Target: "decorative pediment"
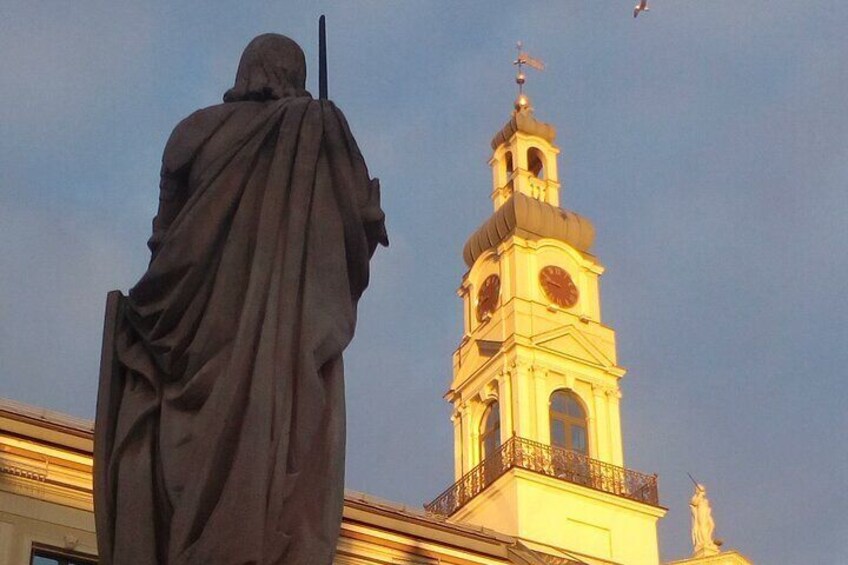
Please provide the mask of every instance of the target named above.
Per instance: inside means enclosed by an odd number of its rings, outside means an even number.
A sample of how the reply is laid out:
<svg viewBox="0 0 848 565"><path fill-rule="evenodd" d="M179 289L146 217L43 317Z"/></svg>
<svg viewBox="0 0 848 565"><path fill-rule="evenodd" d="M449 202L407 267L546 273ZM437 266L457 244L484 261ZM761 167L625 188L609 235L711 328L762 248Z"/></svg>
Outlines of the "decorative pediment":
<svg viewBox="0 0 848 565"><path fill-rule="evenodd" d="M557 328L536 336L532 339L532 343L539 348L606 368L615 366L612 360L574 325Z"/></svg>

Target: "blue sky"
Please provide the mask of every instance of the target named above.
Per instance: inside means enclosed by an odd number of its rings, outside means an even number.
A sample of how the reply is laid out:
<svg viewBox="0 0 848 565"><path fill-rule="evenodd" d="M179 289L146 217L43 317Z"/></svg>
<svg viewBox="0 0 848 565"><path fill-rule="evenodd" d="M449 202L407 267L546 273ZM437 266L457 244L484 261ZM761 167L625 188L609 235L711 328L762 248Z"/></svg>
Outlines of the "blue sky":
<svg viewBox="0 0 848 565"><path fill-rule="evenodd" d="M348 487L417 506L435 496L452 481L452 434L443 394L450 380L450 356L462 332L456 289L465 268L460 253L466 238L490 213L489 139L508 117L514 94L512 59L516 39L548 64L545 73L529 71L528 88L539 118L557 126L564 205L593 219L598 231L595 251L607 268L603 281L603 320L618 331L620 362L628 368L622 401L626 464L636 469L660 474L661 501L671 510L659 529L664 560L689 554L688 470L709 487L719 537L760 563L844 563L848 500L846 418L848 186L848 4L834 0L652 0L652 11L633 20L631 0L562 0L547 2L348 2L205 3L5 2L0 8L0 380L0 396L89 417L93 414L104 298L109 289L131 287L147 265L146 241L156 207L160 153L172 127L192 110L217 103L233 79L240 51L253 36L271 30L299 40L314 63L317 15L328 14L331 95L344 110L374 175L381 177L392 247L378 252L354 343L346 356L349 412Z"/></svg>

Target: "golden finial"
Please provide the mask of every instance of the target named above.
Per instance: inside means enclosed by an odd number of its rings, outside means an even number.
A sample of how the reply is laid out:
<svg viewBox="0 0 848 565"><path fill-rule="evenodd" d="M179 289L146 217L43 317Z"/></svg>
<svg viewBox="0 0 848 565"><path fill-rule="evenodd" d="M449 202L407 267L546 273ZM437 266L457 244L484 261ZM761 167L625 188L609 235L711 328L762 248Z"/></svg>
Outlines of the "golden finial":
<svg viewBox="0 0 848 565"><path fill-rule="evenodd" d="M545 67L543 62L530 56L530 55L523 51L523 44L519 40L516 45L518 52L518 57L513 63L518 68L515 80L518 86L518 96L515 102L515 110L519 111L526 108L530 108L530 104L529 97L524 93L523 88L526 81L526 76L524 72L524 64L539 71L543 71Z"/></svg>

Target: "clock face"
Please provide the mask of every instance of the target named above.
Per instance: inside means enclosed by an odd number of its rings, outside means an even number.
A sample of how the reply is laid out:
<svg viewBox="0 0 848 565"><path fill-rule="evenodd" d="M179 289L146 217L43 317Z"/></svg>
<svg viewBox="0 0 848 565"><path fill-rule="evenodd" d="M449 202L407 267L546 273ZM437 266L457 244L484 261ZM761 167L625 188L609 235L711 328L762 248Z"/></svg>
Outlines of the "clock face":
<svg viewBox="0 0 848 565"><path fill-rule="evenodd" d="M489 276L485 279L480 287L477 298L477 302L476 313L478 322L481 322L489 318L496 308L498 301L500 289L500 280L498 276L494 274Z"/></svg>
<svg viewBox="0 0 848 565"><path fill-rule="evenodd" d="M577 302L579 298L579 291L568 272L561 267L549 265L545 267L540 271L539 278L541 286L549 300L560 307L567 308L573 307Z"/></svg>

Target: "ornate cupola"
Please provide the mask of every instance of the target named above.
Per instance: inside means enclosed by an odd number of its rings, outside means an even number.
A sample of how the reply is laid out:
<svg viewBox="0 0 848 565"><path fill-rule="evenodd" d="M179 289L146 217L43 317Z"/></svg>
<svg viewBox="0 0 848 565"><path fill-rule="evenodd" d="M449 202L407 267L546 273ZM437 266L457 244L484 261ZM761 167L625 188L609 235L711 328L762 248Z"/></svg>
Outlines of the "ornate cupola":
<svg viewBox="0 0 848 565"><path fill-rule="evenodd" d="M599 278L605 269L592 253L595 230L590 220L561 207L555 127L538 120L523 89L522 65L536 62L522 52L517 62L520 92L509 120L492 138L492 215L469 238L462 253L468 267L458 291L463 303L464 332L453 358L453 380L445 398L453 405L455 483L426 508L453 521L491 527L556 555L558 551L627 564L657 564L656 522L666 511L658 505L656 477L624 469L619 406L619 382L626 372L616 360L615 332L601 322Z"/></svg>
<svg viewBox="0 0 848 565"><path fill-rule="evenodd" d="M497 210L516 192L555 206L559 206L559 187L557 165L557 157L559 150L553 144L557 131L550 125L537 120L528 101L526 105L518 107L513 113L512 117L492 139L493 156L490 162L493 174L493 184L492 199Z"/></svg>

